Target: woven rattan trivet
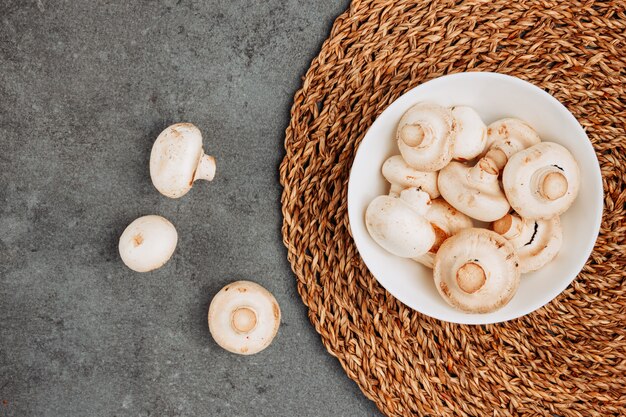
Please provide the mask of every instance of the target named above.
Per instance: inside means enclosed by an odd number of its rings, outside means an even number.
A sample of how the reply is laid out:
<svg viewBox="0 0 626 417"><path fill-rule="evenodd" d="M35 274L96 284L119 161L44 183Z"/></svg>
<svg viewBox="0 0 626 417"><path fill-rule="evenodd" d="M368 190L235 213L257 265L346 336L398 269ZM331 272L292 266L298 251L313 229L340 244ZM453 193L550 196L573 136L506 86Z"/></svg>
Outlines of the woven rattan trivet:
<svg viewBox="0 0 626 417"><path fill-rule="evenodd" d="M285 142L286 154L280 170L283 191L283 237L303 301L309 307L309 315L325 346L367 396L387 415L473 416L542 415L581 416L626 416L626 230L625 217L626 148L626 1L422 1L387 0L383 1L356 1L337 19L318 57L313 61L295 98ZM348 174L358 145L373 120L399 95L427 80L450 73L465 71L494 71L520 77L545 89L568 107L586 129L598 154L604 179L605 214L595 251L581 274L563 294L543 308L523 318L503 324L483 326L465 326L440 322L410 310L381 288L363 264L350 235L346 206Z"/></svg>

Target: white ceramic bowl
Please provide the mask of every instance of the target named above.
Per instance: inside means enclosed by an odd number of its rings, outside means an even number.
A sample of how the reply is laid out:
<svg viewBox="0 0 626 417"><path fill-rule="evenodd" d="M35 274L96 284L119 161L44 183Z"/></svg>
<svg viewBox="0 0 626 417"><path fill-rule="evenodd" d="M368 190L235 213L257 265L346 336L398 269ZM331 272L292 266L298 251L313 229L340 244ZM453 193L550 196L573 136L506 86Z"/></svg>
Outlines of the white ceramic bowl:
<svg viewBox="0 0 626 417"><path fill-rule="evenodd" d="M371 126L359 147L351 170L348 189L348 211L352 233L360 255L378 282L404 304L426 315L446 321L467 324L485 324L506 321L525 315L543 306L563 291L580 272L592 251L599 232L603 206L602 180L599 164L592 146L583 129L571 113L553 97L536 86L517 78L495 73L470 72L450 75L431 80L409 91L390 105ZM541 270L522 275L518 292L510 302L498 311L486 314L468 314L452 308L441 298L434 285L431 270L415 262L392 255L377 245L367 232L364 217L367 206L376 196L388 193L389 186L381 174L382 163L389 157L399 153L395 139L397 123L405 111L414 104L422 101L434 102L444 106L465 105L473 107L487 124L504 117L518 117L535 128L542 140L556 142L566 147L579 163L581 174L580 192L574 204L561 218L563 230L563 246L558 256Z"/></svg>

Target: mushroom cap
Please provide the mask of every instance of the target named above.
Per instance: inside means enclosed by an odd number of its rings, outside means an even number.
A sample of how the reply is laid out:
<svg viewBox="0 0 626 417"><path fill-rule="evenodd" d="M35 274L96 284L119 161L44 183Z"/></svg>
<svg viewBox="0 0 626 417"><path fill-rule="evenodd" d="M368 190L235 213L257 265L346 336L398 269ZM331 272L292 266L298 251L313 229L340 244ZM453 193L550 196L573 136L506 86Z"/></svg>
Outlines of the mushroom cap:
<svg viewBox="0 0 626 417"><path fill-rule="evenodd" d="M178 198L186 194L191 188L196 179L212 180L215 173L215 161L213 157L204 154L202 146L202 136L200 130L191 123L178 123L168 127L160 133L153 145L150 158L150 176L155 187L162 194L171 198Z"/></svg>
<svg viewBox="0 0 626 417"><path fill-rule="evenodd" d="M128 225L120 237L118 249L123 262L127 266L131 269L137 272L147 272L159 268L169 260L173 253L176 247L178 238L177 232L173 224L163 217L156 215L147 215L137 219Z"/></svg>
<svg viewBox="0 0 626 417"><path fill-rule="evenodd" d="M559 252L562 245L562 230L558 216L545 220L538 219L534 220L524 219L515 214L508 214L492 224L492 229L506 238L512 243L520 259L521 274L537 270L549 263Z"/></svg>
<svg viewBox="0 0 626 417"><path fill-rule="evenodd" d="M384 195L376 198L371 202L366 210L365 219L367 230L376 243L389 252L397 256L407 258L414 258L427 252L435 242L435 233L430 223L424 216L430 204L430 199L427 193L414 188L403 190L399 198Z"/></svg>
<svg viewBox="0 0 626 417"><path fill-rule="evenodd" d="M515 153L541 142L541 139L533 128L525 122L519 119L513 118L504 118L491 123L487 128L487 139L486 150L495 149L499 149L503 152L507 158L511 157ZM501 170L504 165L497 167Z"/></svg>
<svg viewBox="0 0 626 417"><path fill-rule="evenodd" d="M504 306L511 300L519 285L520 275L519 258L512 244L503 237L492 231L484 229L470 228L461 231L445 241L435 256L434 271L434 281L437 289L446 302L456 308L469 313L487 313L492 312Z"/></svg>
<svg viewBox="0 0 626 417"><path fill-rule="evenodd" d="M438 179L439 190L442 196L448 203L461 212L477 220L488 222L495 221L508 213L510 207L505 195L498 181L498 170L488 165L488 160L482 158L473 168L458 162L452 162L440 171Z"/></svg>
<svg viewBox="0 0 626 417"><path fill-rule="evenodd" d="M428 172L418 171L407 164L404 160L401 155L396 155L387 159L382 166L382 172L387 181L394 186L394 194L401 192L399 190L415 187L427 192L432 199L436 198L440 195L437 186L437 179L438 173L432 171Z"/></svg>
<svg viewBox="0 0 626 417"><path fill-rule="evenodd" d="M425 215L426 219L430 222L435 232L435 242L428 252L413 259L429 268L433 268L434 261L434 257L441 245L446 239L464 229L473 227L472 220L467 216L454 208L443 199L439 198L432 201L430 206Z"/></svg>
<svg viewBox="0 0 626 417"><path fill-rule="evenodd" d="M208 323L210 332L217 344L226 350L237 354L248 355L260 352L270 344L276 335L280 324L281 312L278 303L272 294L260 285L249 281L236 281L225 286L217 293L211 302L208 313Z"/></svg>
<svg viewBox="0 0 626 417"><path fill-rule="evenodd" d="M528 219L548 219L561 214L567 210L574 201L578 193L580 185L580 174L578 165L569 151L562 146L551 142L543 142L517 153L510 158L504 170L502 180L505 193L513 209L522 217Z"/></svg>
<svg viewBox="0 0 626 417"><path fill-rule="evenodd" d="M464 161L474 159L484 151L487 141L487 128L478 114L473 108L466 106L458 106L451 109L455 121L456 129L456 136L453 148L453 159Z"/></svg>
<svg viewBox="0 0 626 417"><path fill-rule="evenodd" d="M396 137L400 152L407 164L420 171L438 171L449 163L452 158L452 154L454 143L455 131L451 109L431 103L418 103L409 109L401 118L398 127Z"/></svg>

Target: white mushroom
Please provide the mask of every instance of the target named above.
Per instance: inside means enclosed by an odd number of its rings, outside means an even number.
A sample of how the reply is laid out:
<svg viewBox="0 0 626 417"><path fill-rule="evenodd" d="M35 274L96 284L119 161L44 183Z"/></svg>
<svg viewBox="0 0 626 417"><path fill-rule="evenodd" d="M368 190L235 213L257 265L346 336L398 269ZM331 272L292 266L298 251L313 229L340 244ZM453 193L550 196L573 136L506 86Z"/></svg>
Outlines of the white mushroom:
<svg viewBox="0 0 626 417"><path fill-rule="evenodd" d="M400 120L397 131L397 141L400 152L407 163L414 168L421 171L435 171L439 170L449 163L452 158L455 132L452 114L450 109L431 103L418 103L409 109Z"/></svg>
<svg viewBox="0 0 626 417"><path fill-rule="evenodd" d="M157 215L149 215L138 218L126 227L119 240L119 252L124 264L134 271L141 272L147 272L159 268L168 261L176 248L178 237L175 227L166 219Z"/></svg>
<svg viewBox="0 0 626 417"><path fill-rule="evenodd" d="M454 118L456 127L456 135L453 148L453 158L462 161L467 161L475 158L484 151L487 141L487 128L478 114L473 108L466 106L458 106L452 108L452 114Z"/></svg>
<svg viewBox="0 0 626 417"><path fill-rule="evenodd" d="M397 155L391 157L386 160L382 167L382 172L387 181L391 184L390 195L397 197L402 190L413 187L418 188L428 193L431 199L437 198L440 195L437 187L437 172L424 172L414 169L405 162L401 155Z"/></svg>
<svg viewBox="0 0 626 417"><path fill-rule="evenodd" d="M214 157L204 154L202 146L202 136L200 130L191 123L179 123L170 126L160 133L152 148L150 159L150 173L152 181L157 190L164 195L171 198L178 198L184 195L191 189L193 182L200 179L210 181L215 177L216 166Z"/></svg>
<svg viewBox="0 0 626 417"><path fill-rule="evenodd" d="M508 201L498 182L498 176L499 172L490 159L482 157L473 168L458 162L452 162L440 171L438 181L439 190L443 198L456 209L465 214L478 220L488 222L497 220L507 214L510 208Z"/></svg>
<svg viewBox="0 0 626 417"><path fill-rule="evenodd" d="M507 304L511 300L519 285L520 275L519 259L512 244L497 233L484 229L471 228L463 230L448 239L444 242L435 256L434 271L434 280L437 290L447 303L456 308L469 313L488 313L496 310Z"/></svg>
<svg viewBox="0 0 626 417"><path fill-rule="evenodd" d="M497 121L491 124L487 128L487 151L486 156L493 160L498 170L502 170L511 156L520 151L541 142L541 139L532 127L523 121L515 118L506 118Z"/></svg>
<svg viewBox="0 0 626 417"><path fill-rule="evenodd" d="M502 181L506 195L513 209L522 217L529 219L547 219L561 214L569 208L578 194L580 183L580 174L578 165L569 151L561 145L549 142L543 142L518 153L512 156L504 169Z"/></svg>
<svg viewBox="0 0 626 417"><path fill-rule="evenodd" d="M250 355L260 352L270 344L276 335L280 324L281 313L278 303L272 294L260 285L249 281L237 281L227 285L218 292L211 302L208 313L208 323L211 334L218 345L231 352L244 355Z"/></svg>
<svg viewBox="0 0 626 417"><path fill-rule="evenodd" d="M413 259L429 268L433 268L434 261L434 257L441 245L446 239L462 230L473 226L472 220L466 215L455 209L442 198L439 198L432 201L430 206L425 215L426 218L431 224L435 233L435 242L428 252Z"/></svg>
<svg viewBox="0 0 626 417"><path fill-rule="evenodd" d="M551 261L558 253L562 245L562 231L558 215L548 220L532 220L524 219L515 214L508 214L492 224L492 229L497 233L509 240L513 245L519 256L520 262L521 273L525 273L537 270Z"/></svg>
<svg viewBox="0 0 626 417"><path fill-rule="evenodd" d="M433 245L435 241L435 233L430 223L424 216L430 204L430 199L427 193L414 188L410 188L401 192L400 197L380 196L374 199L369 205L366 211L365 218L367 229L372 238L384 249L397 256L407 258L415 258L427 252Z"/></svg>

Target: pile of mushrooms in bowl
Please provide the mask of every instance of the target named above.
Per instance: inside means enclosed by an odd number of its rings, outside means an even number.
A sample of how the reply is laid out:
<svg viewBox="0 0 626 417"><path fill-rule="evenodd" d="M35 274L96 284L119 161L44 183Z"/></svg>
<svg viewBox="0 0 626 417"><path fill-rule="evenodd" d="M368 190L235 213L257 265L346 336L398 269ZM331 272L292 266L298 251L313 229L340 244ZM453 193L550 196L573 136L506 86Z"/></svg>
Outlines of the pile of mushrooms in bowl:
<svg viewBox="0 0 626 417"><path fill-rule="evenodd" d="M352 232L361 256L377 280L404 303L428 315L453 322L479 324L508 320L528 313L548 302L564 289L580 270L590 253L597 236L602 209L601 179L595 155L586 136L572 115L555 99L536 87L515 78L491 73L464 73L440 78L418 87L396 101L379 117L365 137L355 159L349 183L348 208ZM571 220L591 222L590 227L571 228ZM581 202L576 198L582 190L587 199ZM580 239L578 247L572 250L572 239ZM518 99L517 103L506 98L507 92ZM561 218L567 218L567 229L562 224ZM559 123L566 130L558 134ZM374 155L375 148L382 150L382 154ZM554 120L547 119L554 113L558 115ZM568 218L570 206L574 214Z"/></svg>

